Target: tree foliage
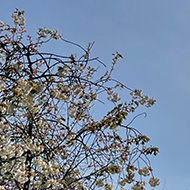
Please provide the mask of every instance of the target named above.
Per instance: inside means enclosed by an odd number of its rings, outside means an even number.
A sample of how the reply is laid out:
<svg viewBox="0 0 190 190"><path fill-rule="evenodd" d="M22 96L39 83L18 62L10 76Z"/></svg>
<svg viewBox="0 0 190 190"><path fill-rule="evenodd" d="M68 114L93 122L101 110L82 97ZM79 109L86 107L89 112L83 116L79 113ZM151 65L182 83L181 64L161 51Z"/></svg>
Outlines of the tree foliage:
<svg viewBox="0 0 190 190"><path fill-rule="evenodd" d="M152 168L148 156L158 154L158 148L146 145L150 139L137 130L126 123L128 115L136 111L139 106L151 107L155 102L154 98L142 95L142 90L133 90L111 77L112 73L119 59L124 58L118 52L114 53L110 71L98 58L91 58L90 53L93 43L84 48L78 44L66 40L56 31L44 28L40 28L37 33L38 37L34 42L31 36L27 35L25 25L24 11L16 10L12 15L14 22L13 27L1 21L0 26L0 147L0 189L37 190L53 189L57 190L61 189L70 190L101 189L109 190L114 189L119 189L123 190L130 187L134 190L140 190L145 189L146 176L148 176L150 186L154 187L159 185L159 179L154 177ZM59 40L77 47L83 51L82 55L77 57L73 54L66 56L41 51L42 47L51 40ZM112 103L112 108L98 121L94 118L95 114L92 110L97 103L102 104L108 102ZM132 99L123 100L119 97L118 90L123 90L130 93ZM106 72L99 76L104 68Z"/></svg>

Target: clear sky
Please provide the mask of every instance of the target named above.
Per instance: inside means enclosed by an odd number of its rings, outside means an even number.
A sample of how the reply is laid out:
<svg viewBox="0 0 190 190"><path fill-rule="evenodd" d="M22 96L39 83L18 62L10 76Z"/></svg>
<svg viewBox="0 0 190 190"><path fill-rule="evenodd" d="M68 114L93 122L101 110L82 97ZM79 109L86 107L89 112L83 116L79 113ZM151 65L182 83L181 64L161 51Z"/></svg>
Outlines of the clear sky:
<svg viewBox="0 0 190 190"><path fill-rule="evenodd" d="M157 102L155 106L147 111L149 117L145 118L140 118L132 124L151 138L151 144L156 145L160 148L160 154L156 157L151 158L152 163L155 170L155 176L161 178L161 186L156 189L162 190L190 190L190 107L190 12L190 0L35 0L31 1L21 0L5 0L1 1L0 12L0 20L4 21L8 23L12 22L10 15L17 8L26 10L27 28L32 35L40 27L45 27L53 29L59 29L65 38L79 43L84 46L89 42L96 41L92 54L100 56L98 57L107 64L111 64L112 53L118 51L123 54L124 60L117 67L114 77L132 88L142 88L144 92L156 98ZM66 54L67 50L56 48L57 51Z"/></svg>

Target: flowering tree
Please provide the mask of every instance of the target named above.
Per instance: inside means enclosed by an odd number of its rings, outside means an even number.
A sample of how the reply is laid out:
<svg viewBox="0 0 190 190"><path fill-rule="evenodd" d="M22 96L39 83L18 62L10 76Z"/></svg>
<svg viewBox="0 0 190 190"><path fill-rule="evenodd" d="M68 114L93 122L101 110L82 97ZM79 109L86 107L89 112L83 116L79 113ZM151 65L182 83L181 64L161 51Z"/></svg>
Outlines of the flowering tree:
<svg viewBox="0 0 190 190"><path fill-rule="evenodd" d="M136 129L125 123L129 114L135 111L139 106L143 105L150 108L155 102L154 98L142 95L142 90L137 89L133 90L124 85L111 77L114 67L122 55L117 52L113 55L112 65L110 70L106 71L105 64L101 62L98 58L91 58L89 53L94 43L90 43L86 49L75 43L63 39L61 35L54 31L44 28L39 28L37 40L33 43L32 36L26 35L24 12L17 9L12 15L14 22L14 26L12 27L0 21L0 130L1 134L0 139L0 189L27 190L44 190L48 189L61 190L61 189L70 190L103 189L107 190L116 189L123 190L130 187L134 190L141 190L145 189L145 181L148 181L150 186L154 187L159 185L159 179L153 176L153 171L148 156L152 154L157 156L158 152L158 147L148 146L149 138ZM83 51L83 54L78 58L72 54L68 56L51 53L45 53L40 51L40 47L53 39L57 40L61 40L65 43L69 43ZM92 109L96 103L102 104L102 103L110 102L114 105L99 121L95 121ZM121 100L118 93L119 90L127 90L130 94L132 99L125 101ZM102 75L98 72L100 67L105 69L105 73ZM92 66L96 61L96 67ZM149 176L147 180L145 176Z"/></svg>

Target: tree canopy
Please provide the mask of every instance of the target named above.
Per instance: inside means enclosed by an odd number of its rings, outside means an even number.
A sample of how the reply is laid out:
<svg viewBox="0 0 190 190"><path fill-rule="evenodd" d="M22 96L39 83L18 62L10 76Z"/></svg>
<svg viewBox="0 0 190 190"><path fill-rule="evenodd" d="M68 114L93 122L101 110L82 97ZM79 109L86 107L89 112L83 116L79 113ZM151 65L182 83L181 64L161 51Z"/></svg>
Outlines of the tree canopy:
<svg viewBox="0 0 190 190"><path fill-rule="evenodd" d="M24 12L17 9L12 15L14 23L12 26L0 21L0 142L0 189L12 190L44 190L48 189L61 190L73 190L102 189L109 190L116 189L125 190L129 188L133 190L143 190L148 186L155 187L159 185L159 179L154 177L149 155L157 155L159 151L157 147L146 144L151 140L135 128L129 126L138 115L134 117L132 121L128 122L128 115L136 111L139 106L151 107L157 101L147 95L143 95L141 89L132 89L111 77L117 62L124 57L116 51L113 55L111 68L107 69L106 64L100 61L98 57L91 57L92 42L85 48L78 44L64 39L58 31L40 27L37 32L38 36L35 40L26 32ZM66 44L70 44L80 49L83 53L77 56L73 54L69 55L62 55L55 53L43 52L43 47L52 40L59 40ZM113 107L99 120L95 120L96 113L92 111L95 105L100 104L106 106L106 102L110 102ZM123 100L119 95L120 90L130 94L130 99ZM149 184L145 185L147 180Z"/></svg>

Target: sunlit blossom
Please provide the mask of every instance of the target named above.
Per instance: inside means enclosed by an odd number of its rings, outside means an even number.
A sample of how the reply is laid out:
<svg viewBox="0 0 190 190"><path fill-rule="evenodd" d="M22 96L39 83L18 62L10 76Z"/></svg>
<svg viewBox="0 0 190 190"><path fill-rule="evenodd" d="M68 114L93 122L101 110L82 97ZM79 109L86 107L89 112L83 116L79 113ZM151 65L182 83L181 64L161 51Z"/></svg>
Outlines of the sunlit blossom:
<svg viewBox="0 0 190 190"><path fill-rule="evenodd" d="M151 179L150 177L149 184L153 187L155 187L159 185L160 184L160 180L157 178L152 177Z"/></svg>

